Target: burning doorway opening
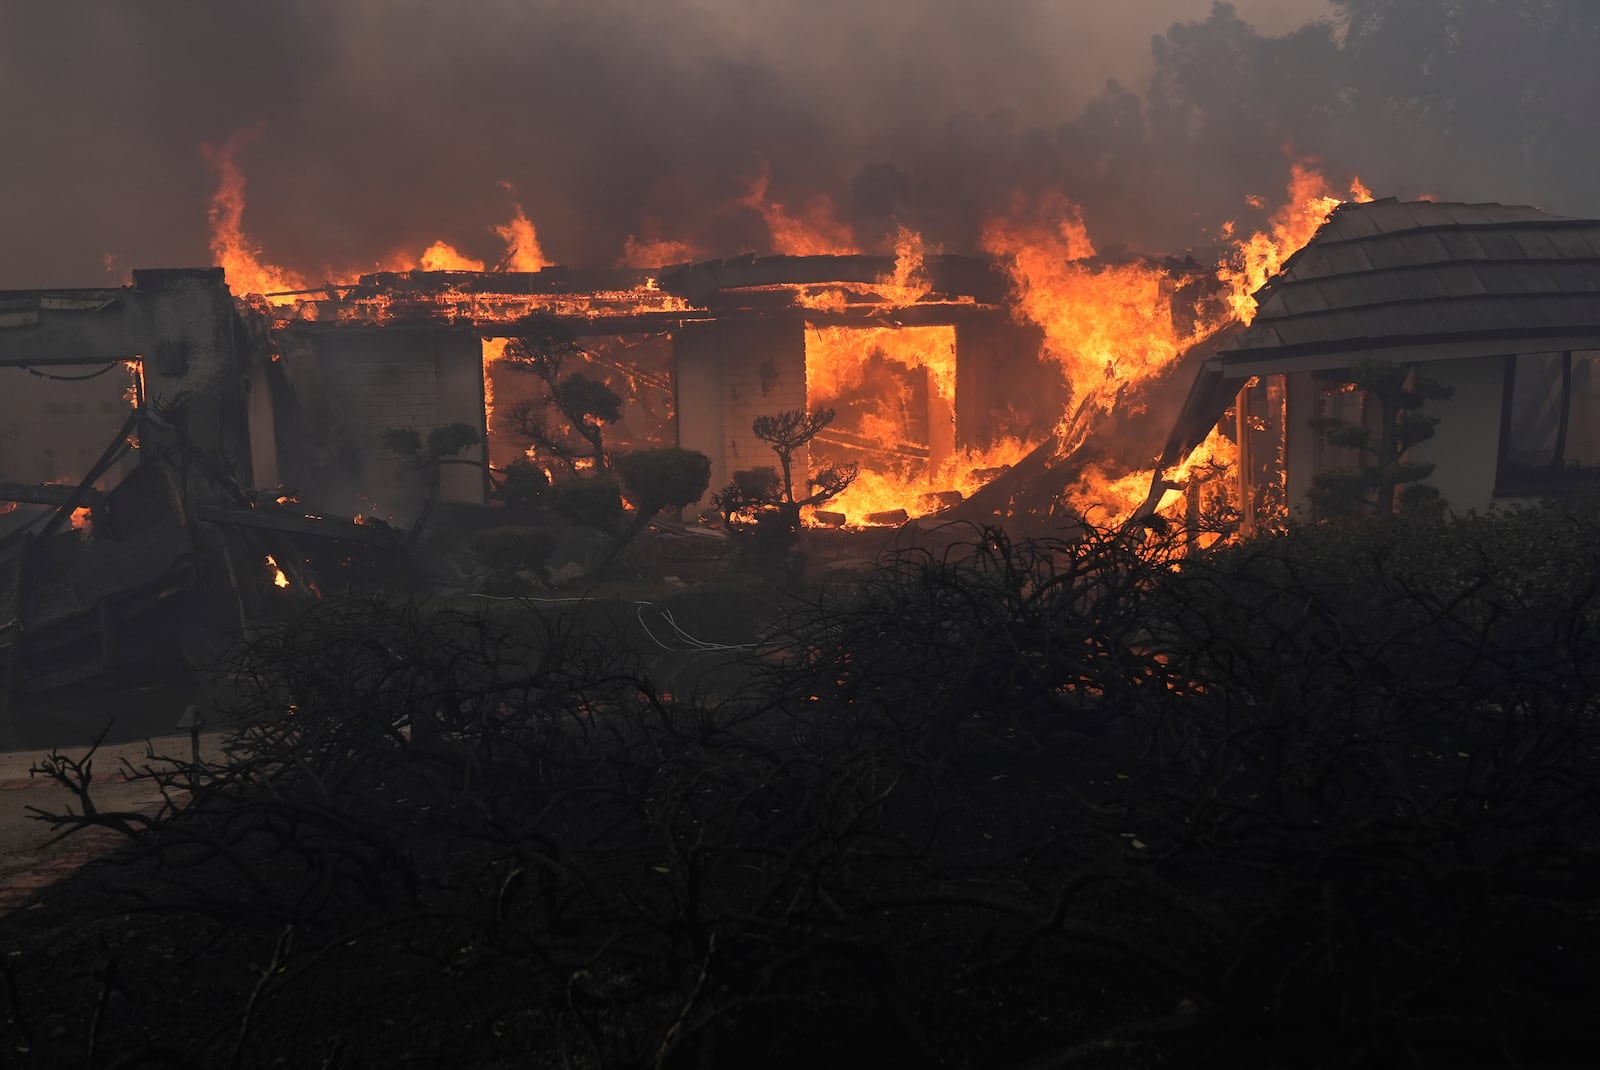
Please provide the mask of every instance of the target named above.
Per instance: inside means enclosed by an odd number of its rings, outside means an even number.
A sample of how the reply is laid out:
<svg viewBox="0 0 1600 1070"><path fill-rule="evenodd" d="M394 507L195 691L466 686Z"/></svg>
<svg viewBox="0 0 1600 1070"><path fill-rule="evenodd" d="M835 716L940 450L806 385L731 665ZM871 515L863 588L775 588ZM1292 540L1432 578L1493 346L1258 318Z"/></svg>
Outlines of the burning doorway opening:
<svg viewBox="0 0 1600 1070"><path fill-rule="evenodd" d="M848 489L811 518L814 522L849 527L895 524L956 506L1027 454L1040 440L1048 419L995 387L997 377L1027 382L1017 364L1040 365L1035 352L1021 362L1009 360L992 332L966 331L950 324L903 326L809 326L806 335L807 404L811 409L831 408L836 420L810 443L812 471L855 462L860 473Z"/></svg>
<svg viewBox="0 0 1600 1070"><path fill-rule="evenodd" d="M811 466L816 470L855 462L861 472L846 492L828 503L825 512L842 524L873 523L875 518L890 522L912 515L922 515L959 500L959 493L946 486L956 444L956 332L954 326L882 327L809 327L806 336L806 379L808 408L833 408L837 418L811 442Z"/></svg>

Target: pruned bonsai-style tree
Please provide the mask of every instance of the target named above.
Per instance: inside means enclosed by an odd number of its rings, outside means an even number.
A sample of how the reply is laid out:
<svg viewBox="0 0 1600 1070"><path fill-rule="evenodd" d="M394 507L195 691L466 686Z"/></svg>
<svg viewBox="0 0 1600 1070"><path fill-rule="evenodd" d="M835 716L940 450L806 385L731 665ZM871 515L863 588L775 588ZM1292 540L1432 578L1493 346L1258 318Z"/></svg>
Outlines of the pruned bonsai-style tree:
<svg viewBox="0 0 1600 1070"><path fill-rule="evenodd" d="M727 486L712 499L730 532L752 532L775 549L788 549L798 532L802 508L820 505L844 492L857 477L860 467L854 463L827 467L808 479L802 497L795 494L793 466L795 453L808 444L835 419L833 409L794 410L756 417L751 426L756 437L769 444L777 456L780 469L762 468L737 472Z"/></svg>
<svg viewBox="0 0 1600 1070"><path fill-rule="evenodd" d="M1418 373L1411 366L1383 361L1364 361L1350 367L1347 382L1364 391L1376 409L1375 427L1336 418L1317 418L1309 422L1329 443L1356 451L1361 462L1356 466L1332 469L1316 474L1310 493L1315 510L1321 517L1390 516L1397 508L1412 511L1443 508L1437 488L1423 482L1433 472L1434 464L1405 460L1408 451L1433 436L1439 418L1418 411L1426 401L1447 399L1454 391Z"/></svg>
<svg viewBox="0 0 1600 1070"><path fill-rule="evenodd" d="M621 419L622 398L606 384L582 372L562 373L568 362L584 352L573 335L559 322L545 315L524 319L518 334L506 346L505 359L510 368L536 376L545 386L542 398L512 404L507 412L513 429L531 444L532 450L576 473L588 468L601 473L610 471L610 461L605 448L603 426Z"/></svg>
<svg viewBox="0 0 1600 1070"><path fill-rule="evenodd" d="M414 531L420 530L436 504L439 492L438 469L447 464L463 464L484 469L484 463L478 459L456 457L461 451L480 444L482 438L477 428L465 423L452 423L430 429L425 439L418 430L411 428L386 428L382 434L382 444L388 450L410 460L418 473L426 472L427 495L422 509L412 526Z"/></svg>
<svg viewBox="0 0 1600 1070"><path fill-rule="evenodd" d="M641 534L660 513L667 509L680 509L700 499L709 484L711 462L708 457L701 452L675 447L667 447L626 453L617 458L614 468L634 509L632 517L616 534L607 550L592 571L598 572L610 564L623 549Z"/></svg>

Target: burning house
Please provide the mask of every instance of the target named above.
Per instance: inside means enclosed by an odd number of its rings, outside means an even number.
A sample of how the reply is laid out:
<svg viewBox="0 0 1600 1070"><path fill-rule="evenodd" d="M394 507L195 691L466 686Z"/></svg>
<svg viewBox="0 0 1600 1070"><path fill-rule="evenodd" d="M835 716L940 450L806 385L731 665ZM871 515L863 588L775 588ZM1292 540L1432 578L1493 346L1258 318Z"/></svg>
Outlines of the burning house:
<svg viewBox="0 0 1600 1070"><path fill-rule="evenodd" d="M1260 309L1205 362L1168 444L1163 464L1175 464L1233 407L1236 417L1238 499L1252 512L1270 508L1308 515L1318 474L1375 463L1321 430L1335 423L1380 431L1380 405L1352 382L1352 370L1365 362L1385 362L1423 373L1437 388L1424 410L1438 421L1434 435L1404 453L1405 460L1434 465L1430 480L1451 510L1484 510L1498 501L1568 491L1592 479L1600 453L1600 221L1559 217L1517 205L1385 201L1343 204L1255 295ZM1262 491L1281 485L1281 496Z"/></svg>
<svg viewBox="0 0 1600 1070"><path fill-rule="evenodd" d="M857 528L945 514L1055 525L1070 516L1120 523L1157 483L1147 508L1197 510L1201 498L1259 497L1255 484L1229 477L1237 441L1255 451L1259 419L1225 411L1257 372L1232 372L1256 335L1237 333L1256 291L1342 202L1314 172L1298 167L1271 232L1234 242L1223 266L1098 251L1071 203L1044 197L986 225L981 256L926 252L918 235L902 228L889 251L863 253L814 218L800 221L751 193L779 252L650 267L564 268L548 263L521 208L500 232L508 251L496 270L436 242L420 258L318 284L263 263L240 227L242 179L227 165L212 209L213 251L223 268L135 272L125 287L0 293L0 373L50 376L60 390L83 394L123 377L123 410L77 429L98 444L68 472L51 468L63 426L36 419L0 461L8 512L0 516L0 658L11 697L96 668L190 659L205 636L244 624L280 587L321 594L320 562L383 543L435 502L488 510L499 473L530 452L526 421L543 388L505 354L535 318L576 338L585 370L623 401L605 429L607 450L676 444L709 457L712 493L742 471L773 465L773 451L751 429L756 416L827 407L838 417L795 456L797 484L825 466L859 467L858 480L806 523ZM475 441L427 466L397 452L387 436L465 426ZM1181 408L1179 444L1158 467L1161 444ZM687 244L658 243L630 258L686 253ZM1201 363L1208 368L1195 395L1182 393ZM62 539L73 517L88 535ZM1271 299L1253 331L1275 320ZM94 583L58 582L67 570Z"/></svg>
<svg viewBox="0 0 1600 1070"><path fill-rule="evenodd" d="M835 407L842 417L814 447L830 460L865 459L869 477L849 504L858 519L879 508L917 508L918 495L939 490L958 499L975 487L973 470L997 470L1022 452L994 408L995 381L1008 381L1029 422L1048 426L1054 399L1036 358L1038 342L1009 316L1003 279L982 259L940 256L918 264L915 284L895 280L896 257L853 256L753 257L697 263L658 271L424 272L378 275L270 310L270 334L300 423L283 444L286 482L299 488L360 487L364 499L403 504L415 491L380 448L382 428L463 422L480 429L488 446L441 475L440 496L449 501L484 504L490 466L501 467L527 446L509 439L503 412L529 384L500 363L505 338L514 336L534 313L582 340L591 366L629 403L612 439L619 444L672 444L703 452L711 461L713 491L738 470L771 463L771 451L750 431L753 417L785 409ZM357 501L318 502L321 508L361 507Z"/></svg>

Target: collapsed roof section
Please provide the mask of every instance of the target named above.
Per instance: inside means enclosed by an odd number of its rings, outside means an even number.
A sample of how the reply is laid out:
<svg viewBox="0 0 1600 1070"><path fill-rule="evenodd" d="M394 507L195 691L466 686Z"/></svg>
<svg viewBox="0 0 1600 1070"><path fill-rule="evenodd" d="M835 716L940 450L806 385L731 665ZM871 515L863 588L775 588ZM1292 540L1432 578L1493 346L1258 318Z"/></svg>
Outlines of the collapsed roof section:
<svg viewBox="0 0 1600 1070"><path fill-rule="evenodd" d="M276 329L417 326L467 328L487 337L514 335L522 318L540 314L556 317L576 335L671 331L687 323L796 310L818 325L879 325L892 316L896 326L952 324L979 308L992 309L1004 302L1007 282L986 259L952 256L929 257L913 275L890 256L746 256L681 265L654 272L639 269L583 270L553 267L537 272L414 271L365 274L354 283L270 296L298 300L273 306L270 311Z"/></svg>

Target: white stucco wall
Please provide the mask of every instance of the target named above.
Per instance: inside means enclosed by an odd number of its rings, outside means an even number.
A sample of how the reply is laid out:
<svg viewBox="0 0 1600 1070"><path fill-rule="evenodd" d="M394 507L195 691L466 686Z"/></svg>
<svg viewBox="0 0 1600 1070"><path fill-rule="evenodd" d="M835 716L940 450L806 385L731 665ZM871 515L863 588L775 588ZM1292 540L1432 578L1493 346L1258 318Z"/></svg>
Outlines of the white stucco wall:
<svg viewBox="0 0 1600 1070"><path fill-rule="evenodd" d="M1428 401L1422 411L1439 418L1434 437L1414 448L1407 459L1434 463L1436 467L1429 481L1438 488L1451 512L1485 511L1492 503L1497 471L1505 361L1502 356L1431 362L1421 367L1430 377L1455 391L1450 399Z"/></svg>
<svg viewBox="0 0 1600 1070"><path fill-rule="evenodd" d="M1449 399L1427 401L1422 411L1439 418L1434 437L1414 448L1408 455L1409 460L1435 463L1429 482L1438 488L1451 512L1485 511L1494 501L1504 376L1504 356L1489 356L1427 362L1420 366L1429 377L1454 391ZM1315 433L1306 422L1315 415L1318 387L1309 371L1287 375L1288 439L1287 460L1287 491L1292 510L1301 517L1309 516L1308 494L1315 471Z"/></svg>

